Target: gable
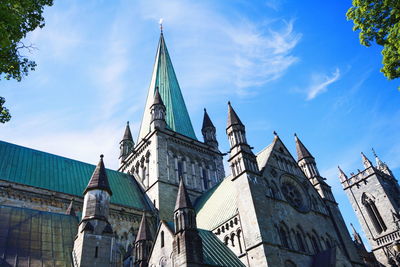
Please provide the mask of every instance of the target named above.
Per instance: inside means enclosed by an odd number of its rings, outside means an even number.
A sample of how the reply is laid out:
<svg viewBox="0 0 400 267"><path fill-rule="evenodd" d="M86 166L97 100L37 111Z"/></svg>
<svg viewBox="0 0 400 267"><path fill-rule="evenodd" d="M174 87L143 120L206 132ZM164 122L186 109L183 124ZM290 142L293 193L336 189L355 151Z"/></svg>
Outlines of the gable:
<svg viewBox="0 0 400 267"><path fill-rule="evenodd" d="M1 141L0 142L0 180L12 182L68 194L81 197L95 168L95 165L90 164L36 150ZM143 210L149 210L150 208L146 201L145 196L141 189L133 177L127 174L107 169L107 174L112 192L111 203L130 207Z"/></svg>

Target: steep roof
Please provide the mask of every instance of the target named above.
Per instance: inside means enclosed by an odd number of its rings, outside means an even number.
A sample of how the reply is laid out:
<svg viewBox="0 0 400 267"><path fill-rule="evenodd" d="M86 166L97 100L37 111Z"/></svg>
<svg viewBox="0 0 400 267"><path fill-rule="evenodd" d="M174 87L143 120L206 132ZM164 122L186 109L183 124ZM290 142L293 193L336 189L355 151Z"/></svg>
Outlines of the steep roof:
<svg viewBox="0 0 400 267"><path fill-rule="evenodd" d="M163 102L166 108L166 122L169 129L191 138L197 140L181 91L167 48L164 39L163 33L161 33L158 45L152 77L149 89L145 108L138 139L141 140L149 132L151 119L150 112L150 108L153 104L156 87L158 87Z"/></svg>
<svg viewBox="0 0 400 267"><path fill-rule="evenodd" d="M4 180L17 183L64 193L81 197L96 166L90 164L32 149L1 141L0 142L0 180ZM112 192L111 203L148 211L150 208L141 189L133 177L127 174L107 169L106 170Z"/></svg>
<svg viewBox="0 0 400 267"><path fill-rule="evenodd" d="M193 209L190 199L184 184L183 179L180 179L179 187L176 200L175 209L174 209L175 211L179 209L188 208Z"/></svg>
<svg viewBox="0 0 400 267"><path fill-rule="evenodd" d="M109 184L103 160L103 155L100 155L100 160L94 171L84 192L84 195L87 191L97 189L107 191L110 195L111 197L112 193L112 192Z"/></svg>
<svg viewBox="0 0 400 267"><path fill-rule="evenodd" d="M0 205L0 266L15 266L16 259L18 259L18 266L72 266L71 255L74 239L78 229L78 221L76 217L67 215L16 207L4 206Z"/></svg>

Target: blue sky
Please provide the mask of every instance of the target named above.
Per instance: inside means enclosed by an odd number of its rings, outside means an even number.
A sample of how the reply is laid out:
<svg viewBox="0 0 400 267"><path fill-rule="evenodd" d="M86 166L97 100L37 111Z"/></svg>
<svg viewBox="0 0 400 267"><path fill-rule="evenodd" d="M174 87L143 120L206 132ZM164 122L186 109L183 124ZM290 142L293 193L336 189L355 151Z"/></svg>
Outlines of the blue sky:
<svg viewBox="0 0 400 267"><path fill-rule="evenodd" d="M289 149L295 154L294 135L295 131L316 158L321 173L328 179L348 223L359 225L337 178L337 164L348 174L362 168L360 152L364 151L373 161L372 147L400 178L400 102L399 81L387 81L379 71L381 67L380 47L365 48L359 44L358 35L352 31L352 22L346 21L345 14L351 1L233 1L87 1L55 1L55 6L45 9L46 26L28 36L26 42L32 43L38 48L30 55L38 64L37 69L21 82L5 81L0 82L0 94L6 98L6 105L14 115L10 122L0 126L0 139L22 145L96 164L99 154L104 153L106 166L117 169L118 145L127 119L131 122L133 134L137 134L149 84L159 35L158 20L163 17L165 38L197 136L201 138L202 111L205 106L216 127L221 150L225 152L229 149L225 133L227 105L229 99L246 126L249 141L256 153L272 141L274 129Z"/></svg>

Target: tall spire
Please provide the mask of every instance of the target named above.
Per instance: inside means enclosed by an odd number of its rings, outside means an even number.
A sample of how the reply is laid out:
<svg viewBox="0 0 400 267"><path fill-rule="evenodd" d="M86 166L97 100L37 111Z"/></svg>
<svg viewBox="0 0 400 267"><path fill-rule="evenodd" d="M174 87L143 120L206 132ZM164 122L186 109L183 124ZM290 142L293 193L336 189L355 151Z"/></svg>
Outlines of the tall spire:
<svg viewBox="0 0 400 267"><path fill-rule="evenodd" d="M299 161L304 158L314 158L311 154L298 137L297 134L295 134L296 150L298 158L298 162Z"/></svg>
<svg viewBox="0 0 400 267"><path fill-rule="evenodd" d="M158 86L159 92L166 108L166 122L168 128L176 132L197 140L183 97L165 42L163 33L161 32L156 55L152 78L149 89L145 108L138 139L139 140L145 137L150 130L150 124L151 120L150 107L153 105L154 95Z"/></svg>
<svg viewBox="0 0 400 267"><path fill-rule="evenodd" d="M99 190L107 191L110 195L111 197L112 193L111 188L110 188L103 160L104 155L100 155L100 160L94 171L90 180L84 192L84 194L88 191L96 189L101 189Z"/></svg>

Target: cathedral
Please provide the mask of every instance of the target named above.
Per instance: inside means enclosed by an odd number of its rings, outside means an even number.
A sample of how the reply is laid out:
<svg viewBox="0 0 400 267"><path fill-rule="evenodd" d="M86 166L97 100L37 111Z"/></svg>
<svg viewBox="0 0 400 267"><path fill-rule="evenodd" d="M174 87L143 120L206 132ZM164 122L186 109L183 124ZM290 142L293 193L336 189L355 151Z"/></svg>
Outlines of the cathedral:
<svg viewBox="0 0 400 267"><path fill-rule="evenodd" d="M318 170L316 160L295 134L297 158L293 157L276 132L272 137L272 142L257 154L252 151L251 140L247 140L245 124L239 119L240 108L228 102L226 133L230 146L228 155L229 174L225 174L223 154L219 149L215 126L205 109L202 130L202 141L196 137L162 32L161 33L139 134L135 143L128 122L120 144L119 170L110 170L105 167L107 161L115 160L101 155L97 166L2 141L0 141L0 266L186 266L255 266L311 267L391 266L397 266L396 251L388 246L399 239L399 190L397 182L389 168L379 160L376 168L364 155L365 170L348 178L341 170L340 179L362 224L374 254L367 252L358 233L354 232L352 240L331 189Z"/></svg>

